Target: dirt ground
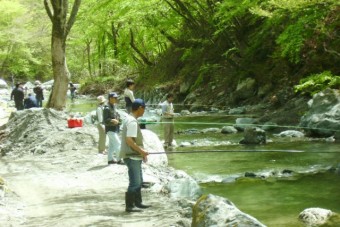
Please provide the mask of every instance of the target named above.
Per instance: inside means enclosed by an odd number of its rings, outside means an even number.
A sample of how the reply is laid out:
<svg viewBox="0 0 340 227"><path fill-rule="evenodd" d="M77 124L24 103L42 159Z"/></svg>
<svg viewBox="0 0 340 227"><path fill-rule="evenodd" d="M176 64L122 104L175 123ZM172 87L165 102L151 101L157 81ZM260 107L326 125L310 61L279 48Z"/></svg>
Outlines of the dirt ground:
<svg viewBox="0 0 340 227"><path fill-rule="evenodd" d="M96 145L98 133L95 125L89 125L76 129L67 129L66 124L66 119L64 115L54 111L46 109L42 111L30 110L20 111L4 125L0 129L0 227L30 226L34 227L60 226L64 227L73 226L115 226L119 227L138 226L144 227L155 226L191 226L191 209L183 208L176 199L170 198L169 194L160 190L161 186L142 189L143 203L153 206L138 213L126 213L124 197L128 184L127 166L115 164L107 165L107 156L98 153ZM151 167L147 164L143 164L143 169L146 181L154 179L163 181L162 173L158 174L156 169ZM1 124L6 123L7 119L1 117ZM4 109L0 109L4 115Z"/></svg>
<svg viewBox="0 0 340 227"><path fill-rule="evenodd" d="M13 160L9 157L1 157L0 162L0 174L7 182L7 199L13 201L7 205L9 213L0 215L0 226L100 226L178 226L176 223L180 218L174 210L174 203L167 197L152 192L148 189L143 190L143 201L154 206L141 213L125 213L124 193L128 184L126 165L106 165L106 156L98 154L92 150L77 151L66 151L60 154L29 155Z"/></svg>

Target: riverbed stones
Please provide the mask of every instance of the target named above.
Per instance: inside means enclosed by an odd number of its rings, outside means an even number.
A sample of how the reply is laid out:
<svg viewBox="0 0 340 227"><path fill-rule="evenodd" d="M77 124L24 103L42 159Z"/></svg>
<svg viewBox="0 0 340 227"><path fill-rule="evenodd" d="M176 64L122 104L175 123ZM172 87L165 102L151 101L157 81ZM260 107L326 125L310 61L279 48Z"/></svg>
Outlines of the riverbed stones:
<svg viewBox="0 0 340 227"><path fill-rule="evenodd" d="M278 134L275 134L275 136L282 137L288 137L303 138L304 136L304 134L302 132L294 130L288 130L284 131Z"/></svg>
<svg viewBox="0 0 340 227"><path fill-rule="evenodd" d="M238 132L236 128L232 126L224 126L223 128L222 126L221 133L224 134L233 134Z"/></svg>
<svg viewBox="0 0 340 227"><path fill-rule="evenodd" d="M309 111L302 117L300 122L300 126L304 128L308 136L317 137L329 137L334 135L340 128L340 91L333 89L327 89L314 95L312 100L308 101L309 107Z"/></svg>
<svg viewBox="0 0 340 227"><path fill-rule="evenodd" d="M210 194L206 195L202 195L196 203L193 208L192 227L196 227L213 226L217 227L234 226L243 226L264 227L264 225L255 218L249 215L244 213L237 208L232 202L222 197L217 196Z"/></svg>
<svg viewBox="0 0 340 227"><path fill-rule="evenodd" d="M330 218L333 214L334 213L330 210L321 208L309 208L307 209L306 209L299 214L299 220L305 224L305 226L320 226L326 223Z"/></svg>

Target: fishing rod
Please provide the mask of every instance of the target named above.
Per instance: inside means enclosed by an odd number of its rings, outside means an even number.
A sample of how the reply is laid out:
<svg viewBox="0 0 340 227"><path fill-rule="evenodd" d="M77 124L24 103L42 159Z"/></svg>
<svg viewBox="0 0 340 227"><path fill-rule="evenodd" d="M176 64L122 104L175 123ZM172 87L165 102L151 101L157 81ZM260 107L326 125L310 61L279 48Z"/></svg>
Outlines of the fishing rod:
<svg viewBox="0 0 340 227"><path fill-rule="evenodd" d="M286 128L304 129L317 130L315 129L322 130L333 131L335 132L340 131L340 129L330 129L324 128L308 127L296 126L292 126L286 125L288 126L278 125L273 125L265 124L267 125L261 124L244 124L228 123L224 123L204 122L183 122L177 121L179 122L174 122L174 124L181 125L213 125L228 126L232 126L236 125L239 126L262 126L267 127ZM140 123L147 124L147 125L158 124L169 124L169 122L148 121L140 121Z"/></svg>
<svg viewBox="0 0 340 227"><path fill-rule="evenodd" d="M150 155L165 154L183 154L202 153L338 153L340 152L322 151L309 151L311 152L300 150L283 150L277 149L271 150L267 150L261 149L263 150L201 150L181 151L177 151L159 152L149 153Z"/></svg>

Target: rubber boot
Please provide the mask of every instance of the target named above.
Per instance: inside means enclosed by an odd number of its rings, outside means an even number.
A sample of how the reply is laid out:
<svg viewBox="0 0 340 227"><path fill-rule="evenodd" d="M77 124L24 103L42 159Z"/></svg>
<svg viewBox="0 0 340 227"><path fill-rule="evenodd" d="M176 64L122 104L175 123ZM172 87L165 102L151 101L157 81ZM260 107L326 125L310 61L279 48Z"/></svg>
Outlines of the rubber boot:
<svg viewBox="0 0 340 227"><path fill-rule="evenodd" d="M141 190L139 189L135 194L135 200L134 200L136 208L137 207L143 209L151 207L151 205L146 205L142 204L142 199Z"/></svg>
<svg viewBox="0 0 340 227"><path fill-rule="evenodd" d="M135 208L134 203L135 197L135 193L126 192L125 195L125 199L126 207L125 211L128 212L141 212L141 210Z"/></svg>

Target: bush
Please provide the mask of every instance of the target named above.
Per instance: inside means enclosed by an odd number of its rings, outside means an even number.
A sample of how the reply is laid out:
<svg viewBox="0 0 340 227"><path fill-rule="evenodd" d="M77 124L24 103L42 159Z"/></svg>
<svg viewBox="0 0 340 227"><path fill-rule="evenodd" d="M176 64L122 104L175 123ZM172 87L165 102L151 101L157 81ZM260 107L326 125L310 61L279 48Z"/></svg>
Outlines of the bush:
<svg viewBox="0 0 340 227"><path fill-rule="evenodd" d="M334 75L329 71L325 71L319 74L313 74L308 77L301 79L299 85L294 86L295 92L300 92L303 94L313 95L327 88L332 88L339 89L340 85L340 76L336 76Z"/></svg>

